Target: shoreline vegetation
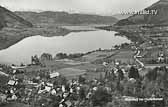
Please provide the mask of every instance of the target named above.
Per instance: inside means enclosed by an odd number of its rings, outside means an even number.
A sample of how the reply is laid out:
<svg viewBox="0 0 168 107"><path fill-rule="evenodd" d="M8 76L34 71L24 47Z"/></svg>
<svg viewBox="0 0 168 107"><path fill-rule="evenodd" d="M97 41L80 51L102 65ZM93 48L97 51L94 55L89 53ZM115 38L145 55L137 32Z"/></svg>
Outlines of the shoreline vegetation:
<svg viewBox="0 0 168 107"><path fill-rule="evenodd" d="M113 52L114 50L114 53L109 55L109 57L107 54L106 58L103 54L102 56L100 55L99 57L105 57L102 59L98 59L90 63L100 64L104 63L102 62L104 61L111 57L115 55L120 51L123 51L127 49L131 49L132 43L123 43L119 45L114 45L113 47L108 49L104 49L100 48L95 50L90 51L81 53L68 53L70 54L61 52L54 54L56 55L53 55L47 52L45 52L40 55L36 55L32 56L32 58L35 57L38 61L39 62L48 61L52 61L56 60L54 61L65 60L63 59L78 61L83 62L87 62L85 60L81 60L82 57L95 53L103 52L106 53ZM23 65L25 65L24 63L20 63L21 67ZM25 64L27 65L29 65L29 64ZM16 64L11 64L14 65Z"/></svg>

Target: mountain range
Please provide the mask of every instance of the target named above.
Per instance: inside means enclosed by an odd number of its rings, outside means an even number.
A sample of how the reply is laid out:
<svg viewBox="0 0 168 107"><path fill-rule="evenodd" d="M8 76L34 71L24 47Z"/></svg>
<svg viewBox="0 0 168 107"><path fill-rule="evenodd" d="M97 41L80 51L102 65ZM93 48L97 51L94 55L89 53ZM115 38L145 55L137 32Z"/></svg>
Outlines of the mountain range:
<svg viewBox="0 0 168 107"><path fill-rule="evenodd" d="M76 14L72 14L65 12L56 12L50 11L46 11L44 12L39 12L41 13L33 12L16 12L14 13L18 15L19 16L20 16L34 24L45 24L45 23L49 24L66 25L79 25L96 24L113 24L117 22L118 20L115 18L111 16L104 16L94 15L84 14L80 14L74 13Z"/></svg>
<svg viewBox="0 0 168 107"><path fill-rule="evenodd" d="M125 19L131 16L132 15L126 14L119 14L121 13L112 15L114 17L118 19L119 20Z"/></svg>
<svg viewBox="0 0 168 107"><path fill-rule="evenodd" d="M37 13L39 12L13 12L9 10L4 7L0 6L0 29L2 29L4 27L21 27L19 28L26 27L34 27L32 26L37 24L44 25L48 25L52 24L57 25L76 25L93 24L113 24L117 22L118 20L115 18L111 16L101 16L97 15L81 14L70 14L66 12L56 12L48 11Z"/></svg>
<svg viewBox="0 0 168 107"><path fill-rule="evenodd" d="M124 17L120 15L108 16L93 15L85 14L80 14L74 13L76 14L72 14L65 12L54 12L50 11L40 12L12 12L9 10L1 6L0 7L0 29L2 29L4 27L32 27L32 26L37 24L44 25L52 24L55 25L78 25L97 24L105 24L110 25L116 23L115 25L126 25L145 24L165 25L167 25L168 23L168 0L161 0L144 9L146 11L151 11L153 10L157 13L155 14L136 14L129 16L130 15L125 15ZM120 21L117 20L119 19Z"/></svg>
<svg viewBox="0 0 168 107"><path fill-rule="evenodd" d="M86 25L90 24L97 25L97 24L101 25L108 24L112 24L118 21L116 18L108 16L89 15L87 14L70 14L66 12L53 12L49 11L37 13L38 12L13 12L9 10L4 7L0 6L0 50L3 49L5 49L18 42L23 39L27 37L38 35L40 35L49 37L54 36L63 36L71 32L73 32L73 30L65 28L62 27L68 25L73 25L71 26L78 25ZM63 26L59 26L59 25L63 25Z"/></svg>

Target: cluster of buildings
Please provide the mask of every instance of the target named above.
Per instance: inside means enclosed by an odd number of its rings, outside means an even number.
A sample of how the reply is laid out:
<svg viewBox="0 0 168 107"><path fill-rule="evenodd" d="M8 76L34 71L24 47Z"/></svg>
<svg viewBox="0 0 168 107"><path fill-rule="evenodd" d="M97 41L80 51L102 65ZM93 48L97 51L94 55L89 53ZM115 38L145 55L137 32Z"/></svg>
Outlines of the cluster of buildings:
<svg viewBox="0 0 168 107"><path fill-rule="evenodd" d="M51 73L45 73L40 71L38 71L42 73L33 74L37 76L32 78L28 78L25 74L25 72L24 67L16 67L12 66L7 69L3 69L3 67L1 68L2 72L1 76L5 77L7 79L5 83L1 85L0 90L0 100L1 104L4 103L9 104L7 103L13 102L26 103L24 104L32 105L36 107L45 107L49 105L55 105L59 107L74 107L78 105L85 104L89 104L90 99L93 94L98 88L98 87L102 87L103 84L97 79L90 80L86 80L83 76L79 76L79 78L68 80L61 75L61 74L57 72ZM110 88L108 87L103 87L106 88L110 93ZM8 72L10 74L5 74ZM8 70L10 71L5 71Z"/></svg>

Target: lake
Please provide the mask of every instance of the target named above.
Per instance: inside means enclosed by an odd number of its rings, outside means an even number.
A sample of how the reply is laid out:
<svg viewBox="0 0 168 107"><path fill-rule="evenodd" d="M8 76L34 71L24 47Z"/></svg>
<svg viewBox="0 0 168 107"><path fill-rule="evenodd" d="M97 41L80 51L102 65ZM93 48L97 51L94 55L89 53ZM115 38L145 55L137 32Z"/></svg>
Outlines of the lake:
<svg viewBox="0 0 168 107"><path fill-rule="evenodd" d="M50 53L55 56L56 54L60 52L69 53L83 53L87 52L101 48L102 49L110 49L113 47L111 46L118 45L124 43L131 43L129 42L131 41L124 37L117 36L113 35L117 32L112 31L108 31L101 30L97 31L79 32L77 32L71 33L65 36L44 37L42 36L34 36L26 38L12 46L6 49L0 51L0 63L7 64L15 64L26 63L26 64L30 63L31 57L31 56L36 55L34 54L40 55L45 52L48 53Z"/></svg>

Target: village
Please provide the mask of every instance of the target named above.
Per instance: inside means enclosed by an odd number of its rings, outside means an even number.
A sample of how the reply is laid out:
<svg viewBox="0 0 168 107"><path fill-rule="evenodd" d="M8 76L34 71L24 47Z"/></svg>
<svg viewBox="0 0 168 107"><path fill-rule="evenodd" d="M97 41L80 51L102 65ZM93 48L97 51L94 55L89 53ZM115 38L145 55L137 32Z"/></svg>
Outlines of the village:
<svg viewBox="0 0 168 107"><path fill-rule="evenodd" d="M132 43L128 44L126 43L119 46L114 46L114 49L104 50L100 49L83 54L74 54L68 55L64 53L58 53L53 59L53 56L44 52L40 57L36 55L31 57L31 64L27 65L21 64L20 66L12 65L1 65L0 67L1 73L0 71L1 77L0 98L2 107L9 107L4 105L17 103L22 104L26 107L93 107L109 107L113 106L118 107L130 107L131 104L134 107L140 105L144 105L144 103L147 107L154 106L161 107L167 104L165 93L167 92L165 89L165 81L167 81L166 76L168 74L168 70L166 66L167 60L166 49L162 47L155 47L153 42L148 41L138 46L136 43ZM152 101L135 101L136 98L159 98L162 100ZM152 57L147 55L153 55Z"/></svg>

